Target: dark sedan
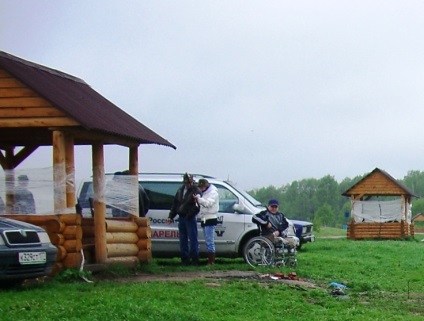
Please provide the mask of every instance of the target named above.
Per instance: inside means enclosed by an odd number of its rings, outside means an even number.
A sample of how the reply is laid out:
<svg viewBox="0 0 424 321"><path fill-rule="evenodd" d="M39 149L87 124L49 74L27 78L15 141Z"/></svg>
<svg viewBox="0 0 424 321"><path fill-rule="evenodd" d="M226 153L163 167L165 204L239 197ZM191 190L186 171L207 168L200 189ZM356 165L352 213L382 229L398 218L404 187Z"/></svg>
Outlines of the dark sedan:
<svg viewBox="0 0 424 321"><path fill-rule="evenodd" d="M19 283L25 279L34 278L49 275L56 260L57 248L51 244L48 234L45 230L37 226L23 222L2 217L0 217L0 284L4 284Z"/></svg>

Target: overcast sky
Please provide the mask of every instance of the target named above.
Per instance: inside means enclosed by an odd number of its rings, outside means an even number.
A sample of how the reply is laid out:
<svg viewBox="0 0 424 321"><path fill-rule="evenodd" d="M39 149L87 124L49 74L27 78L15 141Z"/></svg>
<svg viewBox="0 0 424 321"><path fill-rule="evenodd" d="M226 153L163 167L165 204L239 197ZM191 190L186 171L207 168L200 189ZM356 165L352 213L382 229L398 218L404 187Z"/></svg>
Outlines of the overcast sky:
<svg viewBox="0 0 424 321"><path fill-rule="evenodd" d="M190 172L207 174L230 179L245 190L270 185L278 186L306 178L320 178L329 174L337 180L367 173L378 167L401 180L409 170L424 170L424 31L424 1L320 1L314 0L292 1L140 1L114 1L0 0L0 50L22 58L81 78L102 95L145 125L177 146L177 150L159 145L142 145L139 149L139 169L145 172ZM106 170L111 172L128 167L127 148L106 146ZM76 150L76 178L91 175L91 148L79 146ZM51 167L51 148L38 149L20 167Z"/></svg>

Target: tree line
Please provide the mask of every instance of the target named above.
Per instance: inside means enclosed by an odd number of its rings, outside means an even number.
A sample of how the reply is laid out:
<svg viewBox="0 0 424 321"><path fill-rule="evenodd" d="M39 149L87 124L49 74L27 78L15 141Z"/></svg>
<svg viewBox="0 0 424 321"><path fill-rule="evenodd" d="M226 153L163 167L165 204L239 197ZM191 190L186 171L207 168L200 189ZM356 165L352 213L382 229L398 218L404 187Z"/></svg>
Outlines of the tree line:
<svg viewBox="0 0 424 321"><path fill-rule="evenodd" d="M339 182L335 181L334 176L327 175L319 179L309 178L291 182L291 183L277 187L273 185L252 190L247 192L259 201L265 205L270 198L277 198L280 202L280 210L289 218L310 221L317 227L323 226L336 227L340 228L350 220L350 199L342 194L368 174L368 173L351 178L346 178ZM424 195L424 171L414 170L409 170L404 178L398 181L418 196L412 199L412 215L419 213L424 213L424 199L419 198Z"/></svg>

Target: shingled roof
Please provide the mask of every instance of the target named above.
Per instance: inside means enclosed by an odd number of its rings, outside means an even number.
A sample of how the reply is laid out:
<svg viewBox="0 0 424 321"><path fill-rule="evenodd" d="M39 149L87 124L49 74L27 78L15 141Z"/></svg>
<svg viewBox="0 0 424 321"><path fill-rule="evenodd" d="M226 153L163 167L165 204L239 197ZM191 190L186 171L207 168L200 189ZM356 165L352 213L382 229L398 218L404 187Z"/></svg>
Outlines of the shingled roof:
<svg viewBox="0 0 424 321"><path fill-rule="evenodd" d="M87 132L85 137L98 134L111 138L116 137L119 141L140 144L156 144L168 146L177 149L174 145L138 121L94 90L89 85L79 78L70 75L17 57L4 52L0 51L0 69L4 70L26 86L48 101L56 108L75 121L78 125L73 127L79 130L83 129ZM20 133L20 136L25 136L24 128L0 128L0 142L8 136ZM51 135L46 135L38 128L39 140L38 144L42 145L46 143L42 138L50 139ZM86 144L89 140L77 137L75 144ZM16 144L21 142L17 138L9 143ZM113 139L107 140L103 143L116 143ZM27 129L27 133L36 133Z"/></svg>

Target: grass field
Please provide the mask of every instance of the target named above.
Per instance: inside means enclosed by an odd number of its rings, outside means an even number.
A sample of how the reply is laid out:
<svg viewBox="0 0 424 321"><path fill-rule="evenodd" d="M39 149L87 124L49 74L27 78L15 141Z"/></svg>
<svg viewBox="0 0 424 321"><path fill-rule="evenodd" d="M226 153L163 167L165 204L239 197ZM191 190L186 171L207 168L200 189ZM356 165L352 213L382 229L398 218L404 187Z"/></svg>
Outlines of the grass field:
<svg viewBox="0 0 424 321"><path fill-rule="evenodd" d="M323 237L335 236L339 236L346 237L347 231L342 229L329 227L323 227L318 230L316 230L312 233L318 238Z"/></svg>
<svg viewBox="0 0 424 321"><path fill-rule="evenodd" d="M0 320L200 320L268 320L272 319L305 320L424 320L423 243L416 240L396 241L351 241L344 238L322 238L318 236L316 242L305 245L298 255L299 265L295 270L299 277L315 284L316 288L285 284L273 281L261 281L254 279L228 279L216 280L200 279L189 281L147 282L127 283L121 279L98 281L92 284L81 281L65 282L57 280L18 289L5 289L0 291ZM217 270L253 270L240 259L219 259L214 267L180 267L177 260L155 259L150 265L140 267L145 272L160 274L176 271ZM331 294L330 282L342 283L348 287L343 296L335 296ZM257 273L292 272L293 268L263 269Z"/></svg>

